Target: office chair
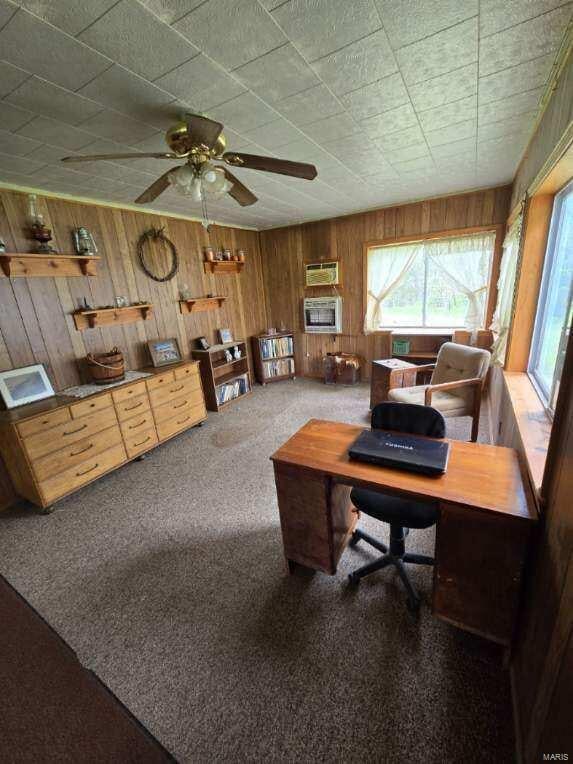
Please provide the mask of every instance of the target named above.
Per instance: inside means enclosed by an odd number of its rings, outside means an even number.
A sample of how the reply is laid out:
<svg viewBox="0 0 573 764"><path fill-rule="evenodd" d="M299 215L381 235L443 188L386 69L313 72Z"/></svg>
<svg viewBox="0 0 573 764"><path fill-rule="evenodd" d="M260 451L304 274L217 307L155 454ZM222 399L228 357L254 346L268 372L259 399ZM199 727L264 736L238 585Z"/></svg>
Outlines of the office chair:
<svg viewBox="0 0 573 764"><path fill-rule="evenodd" d="M438 515L437 503L424 502L401 498L366 489L353 488L350 495L352 502L357 509L366 514L390 525L390 548L360 529L354 531L349 543L352 547L362 540L369 544L382 553L381 557L349 574L349 583L356 584L364 577L391 564L396 568L408 594L407 605L410 610L418 610L420 599L408 576L404 563L434 565L434 559L429 556L405 552L405 537L411 528L428 528L436 523ZM406 403L390 402L383 402L374 407L372 412L371 425L373 429L381 429L440 438L445 437L445 420L441 413L432 407Z"/></svg>

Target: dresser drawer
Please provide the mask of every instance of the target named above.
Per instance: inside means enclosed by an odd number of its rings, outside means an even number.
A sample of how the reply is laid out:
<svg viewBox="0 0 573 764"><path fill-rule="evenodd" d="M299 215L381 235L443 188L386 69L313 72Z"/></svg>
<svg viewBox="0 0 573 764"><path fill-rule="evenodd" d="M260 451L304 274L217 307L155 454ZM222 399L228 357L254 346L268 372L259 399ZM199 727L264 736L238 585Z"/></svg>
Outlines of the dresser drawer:
<svg viewBox="0 0 573 764"><path fill-rule="evenodd" d="M123 444L118 444L108 449L41 483L40 488L46 503L50 503L62 496L88 483L126 461L126 454Z"/></svg>
<svg viewBox="0 0 573 764"><path fill-rule="evenodd" d="M60 424L70 421L71 417L70 412L68 407L64 406L51 412L46 413L29 420L24 421L16 425L18 431L21 437L25 438L53 427Z"/></svg>
<svg viewBox="0 0 573 764"><path fill-rule="evenodd" d="M31 460L35 459L63 448L71 443L75 443L112 426L117 424L117 419L113 408L107 408L83 417L78 420L73 420L33 435L24 439L24 445Z"/></svg>
<svg viewBox="0 0 573 764"><path fill-rule="evenodd" d="M144 394L134 399L128 399L116 404L116 409L119 421L122 422L126 420L149 411L149 401L146 391Z"/></svg>
<svg viewBox="0 0 573 764"><path fill-rule="evenodd" d="M119 388L112 393L113 400L115 404L140 396L146 393L145 381L129 384Z"/></svg>
<svg viewBox="0 0 573 764"><path fill-rule="evenodd" d="M116 425L112 427L95 434L91 437L79 441L48 455L32 461L33 470L38 481L43 481L71 468L93 457L98 453L122 442L120 428Z"/></svg>
<svg viewBox="0 0 573 764"><path fill-rule="evenodd" d="M179 415L182 411L186 411L191 407L198 405L204 406L203 394L200 388L184 395L184 397L179 397L153 409L153 412L156 423L166 420Z"/></svg>
<svg viewBox="0 0 573 764"><path fill-rule="evenodd" d="M183 409L175 416L169 419L162 420L157 423L157 431L160 442L180 431L192 426L205 418L206 412L204 404L200 403L199 405L192 406L188 406Z"/></svg>
<svg viewBox="0 0 573 764"><path fill-rule="evenodd" d="M108 394L91 397L84 401L69 406L73 419L82 417L95 411L98 411L112 406L112 398L110 394Z"/></svg>
<svg viewBox="0 0 573 764"><path fill-rule="evenodd" d="M149 392L149 397L151 405L154 409L172 400L190 395L193 392L200 389L200 381L197 375L187 379L175 380L170 384L164 385Z"/></svg>
<svg viewBox="0 0 573 764"><path fill-rule="evenodd" d="M175 380L178 380L188 378L195 376L199 377L199 363L193 363L180 368L175 369L174 372Z"/></svg>
<svg viewBox="0 0 573 764"><path fill-rule="evenodd" d="M174 381L175 377L173 371L166 371L162 373L155 375L151 377L146 380L147 389L151 391L168 384Z"/></svg>
<svg viewBox="0 0 573 764"><path fill-rule="evenodd" d="M129 436L125 438L126 450L129 458L133 458L139 454L151 448L158 443L158 439L155 427Z"/></svg>
<svg viewBox="0 0 573 764"><path fill-rule="evenodd" d="M120 427L124 438L130 437L135 434L154 427L154 420L150 408L128 419L120 422Z"/></svg>

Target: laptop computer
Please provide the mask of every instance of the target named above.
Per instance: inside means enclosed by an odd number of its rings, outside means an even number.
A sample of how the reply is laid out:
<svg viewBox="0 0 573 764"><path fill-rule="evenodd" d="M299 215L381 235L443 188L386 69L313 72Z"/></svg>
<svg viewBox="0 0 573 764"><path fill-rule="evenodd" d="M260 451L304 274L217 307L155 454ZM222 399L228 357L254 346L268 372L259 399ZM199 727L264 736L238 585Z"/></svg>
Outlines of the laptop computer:
<svg viewBox="0 0 573 764"><path fill-rule="evenodd" d="M349 448L348 453L351 459L367 462L378 465L429 475L440 475L446 472L450 447L449 442L443 440L383 430L364 430Z"/></svg>

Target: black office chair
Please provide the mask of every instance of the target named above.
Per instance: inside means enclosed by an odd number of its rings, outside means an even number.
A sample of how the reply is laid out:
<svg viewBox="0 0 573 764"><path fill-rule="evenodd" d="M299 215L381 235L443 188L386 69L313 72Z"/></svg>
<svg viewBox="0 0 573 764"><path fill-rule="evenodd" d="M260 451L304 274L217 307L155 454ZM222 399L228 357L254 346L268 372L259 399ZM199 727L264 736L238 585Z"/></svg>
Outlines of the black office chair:
<svg viewBox="0 0 573 764"><path fill-rule="evenodd" d="M363 540L382 553L381 557L349 574L349 582L356 585L362 577L391 565L395 566L408 594L407 604L410 610L417 610L420 600L408 576L404 563L434 565L434 558L427 556L405 552L405 538L410 528L426 528L436 524L438 513L437 504L400 498L365 489L354 488L351 492L352 503L362 512L390 525L390 548L358 528L354 531L350 541L351 547ZM372 429L381 429L440 438L445 437L445 420L441 413L432 407L406 403L390 402L383 402L373 408L371 422Z"/></svg>

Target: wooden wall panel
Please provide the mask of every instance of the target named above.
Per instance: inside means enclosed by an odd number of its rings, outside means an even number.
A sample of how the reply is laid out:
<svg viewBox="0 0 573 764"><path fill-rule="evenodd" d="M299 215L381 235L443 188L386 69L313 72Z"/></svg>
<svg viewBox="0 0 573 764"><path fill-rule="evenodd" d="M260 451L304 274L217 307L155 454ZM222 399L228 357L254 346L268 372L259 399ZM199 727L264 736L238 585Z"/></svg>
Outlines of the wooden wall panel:
<svg viewBox="0 0 573 764"><path fill-rule="evenodd" d="M363 242L380 238L390 239L401 236L414 236L429 232L505 223L508 213L511 187L492 189L397 206L329 220L260 232L266 296L270 323L295 331L296 359L299 374L322 376L321 358L326 352L343 351L359 353L366 360L363 377L369 375L369 361L377 357L387 357L390 353L388 335L363 335ZM302 301L305 296L315 296L334 293L334 288L304 289L303 263L331 259L340 259L341 285L337 290L343 299L343 334L335 337L328 335L307 335L303 333Z"/></svg>
<svg viewBox="0 0 573 764"><path fill-rule="evenodd" d="M246 338L264 329L268 324L258 232L217 226L213 227L210 237L200 224L185 220L53 198L39 198L39 203L54 237L53 244L59 252L73 253L71 229L83 225L93 233L102 258L95 278L0 278L0 371L39 362L44 363L56 391L78 383L84 378L84 360L87 352L102 352L116 345L123 351L129 368L137 368L149 363L145 341L160 337L177 337L183 354L188 357L197 337L203 335L215 343L217 327L229 326L237 338ZM149 300L154 306L153 317L147 321L92 329L82 332L76 330L70 315L86 298L91 305L111 304L117 295L124 295L131 301ZM173 280L163 283L154 282L142 270L137 259L136 242L141 233L151 227L162 227L178 249L180 270ZM27 235L25 194L0 189L0 230L9 251L28 252L32 244ZM223 275L204 274L202 247L208 243L246 250L246 265L240 275ZM222 294L228 298L221 310L182 316L178 307L179 291L185 284L193 295ZM0 462L0 509L12 502L13 494L4 467ZM154 259L166 262L165 256L160 253Z"/></svg>

